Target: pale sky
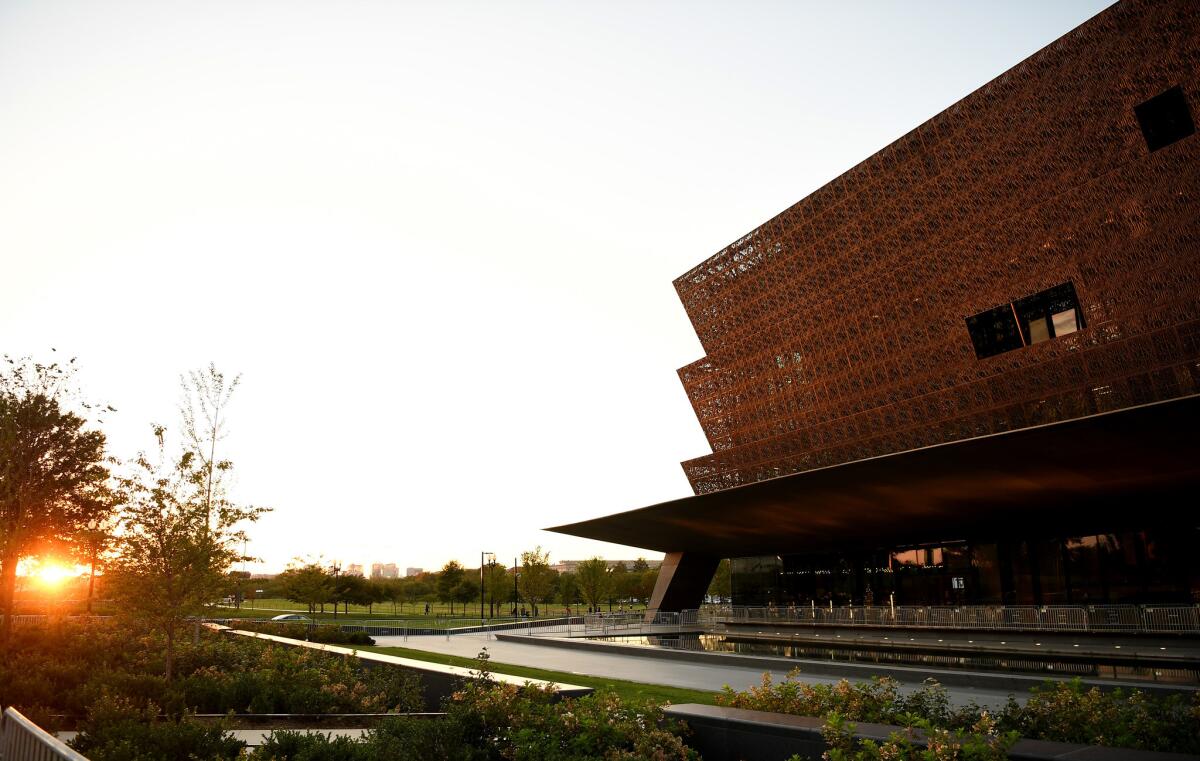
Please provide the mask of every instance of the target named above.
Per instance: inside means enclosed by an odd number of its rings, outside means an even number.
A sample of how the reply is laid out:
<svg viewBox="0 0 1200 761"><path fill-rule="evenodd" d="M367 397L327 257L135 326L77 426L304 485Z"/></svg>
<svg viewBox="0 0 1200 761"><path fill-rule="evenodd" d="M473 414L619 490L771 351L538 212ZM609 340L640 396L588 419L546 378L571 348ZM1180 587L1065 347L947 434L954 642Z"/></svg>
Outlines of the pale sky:
<svg viewBox="0 0 1200 761"><path fill-rule="evenodd" d="M177 427L178 375L211 362L242 376L224 452L237 465L236 499L276 508L251 531L260 570L279 571L296 555L436 568L452 557L477 566L480 551L495 551L502 563L538 544L559 559L659 557L652 553L542 532L543 528L690 495L679 461L710 452L674 371L703 354L670 282L677 276L1101 10L1108 1L942 2L225 2L0 0L0 353L78 356L84 393L119 408L106 425L112 452L124 458L152 445L151 420Z"/></svg>

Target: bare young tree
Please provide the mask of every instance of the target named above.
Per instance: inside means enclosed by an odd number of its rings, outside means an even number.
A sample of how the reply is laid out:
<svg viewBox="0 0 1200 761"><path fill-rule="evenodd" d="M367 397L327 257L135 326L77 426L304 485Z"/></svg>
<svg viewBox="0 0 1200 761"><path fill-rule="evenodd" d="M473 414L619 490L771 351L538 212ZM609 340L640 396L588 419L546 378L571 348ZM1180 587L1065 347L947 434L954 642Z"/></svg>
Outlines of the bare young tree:
<svg viewBox="0 0 1200 761"><path fill-rule="evenodd" d="M183 427L184 446L198 458L198 466L195 473L199 486L203 486L203 497L208 517L211 521L214 489L218 487L221 476L232 467L230 460L217 460L217 444L227 436L225 413L228 404L241 379L240 373L230 380L211 363L206 369L194 370L180 377L182 395L179 410Z"/></svg>
<svg viewBox="0 0 1200 761"><path fill-rule="evenodd" d="M191 385L183 379L184 394L180 406L184 435L179 455L169 455L164 426L154 426L159 452L154 460L142 453L132 462L132 470L118 480L124 503L115 558L111 565L111 589L125 615L159 630L166 636L165 675L171 679L176 639L181 625L220 597L228 586L228 572L236 561L251 560L238 550L247 539L242 526L257 520L268 508L239 506L231 501L222 478L234 467L228 459L218 459L217 445L225 436L224 412L239 378L227 383L224 375L211 364L206 370L189 373Z"/></svg>

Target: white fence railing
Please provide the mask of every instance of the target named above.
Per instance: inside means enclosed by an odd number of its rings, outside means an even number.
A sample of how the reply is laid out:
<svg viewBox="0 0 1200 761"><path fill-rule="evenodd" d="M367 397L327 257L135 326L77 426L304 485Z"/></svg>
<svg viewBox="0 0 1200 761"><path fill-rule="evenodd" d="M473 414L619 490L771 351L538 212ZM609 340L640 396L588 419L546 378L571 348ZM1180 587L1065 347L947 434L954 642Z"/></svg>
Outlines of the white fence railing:
<svg viewBox="0 0 1200 761"><path fill-rule="evenodd" d="M15 709L10 707L4 710L0 726L0 761L87 761L89 760L26 718Z"/></svg>

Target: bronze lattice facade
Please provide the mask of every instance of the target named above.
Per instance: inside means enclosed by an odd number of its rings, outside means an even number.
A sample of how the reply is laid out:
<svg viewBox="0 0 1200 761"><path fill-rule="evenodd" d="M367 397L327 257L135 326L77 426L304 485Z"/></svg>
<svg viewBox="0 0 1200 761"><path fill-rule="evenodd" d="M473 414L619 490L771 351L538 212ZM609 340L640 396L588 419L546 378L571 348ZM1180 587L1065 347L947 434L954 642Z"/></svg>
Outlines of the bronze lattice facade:
<svg viewBox="0 0 1200 761"><path fill-rule="evenodd" d="M811 469L1200 392L1200 139L1188 133L1200 102L1200 6L1184 0L1120 2L695 267L674 283L707 355L678 372L714 453L682 463L695 492L701 494Z"/></svg>
<svg viewBox="0 0 1200 761"><path fill-rule="evenodd" d="M1200 137L1195 136L1200 94L1200 5L1189 0L1126 0L1110 8L700 264L674 282L707 355L678 373L714 452L682 463L696 496L556 528L561 532L667 552L652 605L674 610L698 605L720 557L733 558L734 601L742 604L947 603L1073 604L1200 601L1200 309Z"/></svg>

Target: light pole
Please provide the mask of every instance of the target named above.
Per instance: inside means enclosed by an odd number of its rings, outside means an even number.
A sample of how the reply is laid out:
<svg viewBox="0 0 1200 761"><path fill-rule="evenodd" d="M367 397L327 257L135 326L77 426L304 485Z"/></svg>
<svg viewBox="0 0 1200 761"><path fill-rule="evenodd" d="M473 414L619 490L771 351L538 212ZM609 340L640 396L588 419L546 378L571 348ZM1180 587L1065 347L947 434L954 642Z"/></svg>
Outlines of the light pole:
<svg viewBox="0 0 1200 761"><path fill-rule="evenodd" d="M95 567L97 559L99 546L101 540L100 536L101 526L100 521L93 517L87 522L87 533L90 555L90 567L88 589L86 607L86 613L91 616L95 574Z"/></svg>
<svg viewBox="0 0 1200 761"><path fill-rule="evenodd" d="M485 566L485 556L491 556L494 562L495 553L489 552L481 552L480 577L480 612L481 622L484 618L484 606L485 592L484 594L485 580L484 568Z"/></svg>
<svg viewBox="0 0 1200 761"><path fill-rule="evenodd" d="M518 580L519 574L518 558L514 557L514 565L513 569L514 573L514 588L513 609L514 619L517 619L517 604L519 600Z"/></svg>

